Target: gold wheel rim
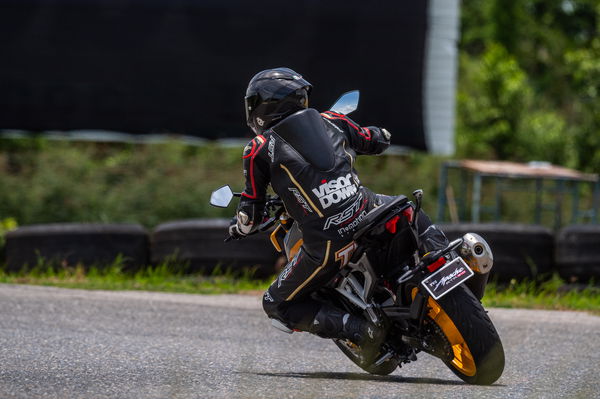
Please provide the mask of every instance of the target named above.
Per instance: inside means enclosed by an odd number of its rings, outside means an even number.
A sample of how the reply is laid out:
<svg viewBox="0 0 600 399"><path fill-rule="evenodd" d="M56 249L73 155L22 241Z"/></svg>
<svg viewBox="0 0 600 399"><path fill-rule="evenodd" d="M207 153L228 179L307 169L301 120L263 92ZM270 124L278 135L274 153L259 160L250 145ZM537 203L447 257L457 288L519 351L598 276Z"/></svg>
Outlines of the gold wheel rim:
<svg viewBox="0 0 600 399"><path fill-rule="evenodd" d="M452 348L454 357L451 361L452 366L463 374L470 377L476 375L476 365L472 354L466 342L452 320L437 302L429 296L428 303L429 310L428 315L442 330L449 342ZM416 294L418 289L415 287L412 291L413 300Z"/></svg>

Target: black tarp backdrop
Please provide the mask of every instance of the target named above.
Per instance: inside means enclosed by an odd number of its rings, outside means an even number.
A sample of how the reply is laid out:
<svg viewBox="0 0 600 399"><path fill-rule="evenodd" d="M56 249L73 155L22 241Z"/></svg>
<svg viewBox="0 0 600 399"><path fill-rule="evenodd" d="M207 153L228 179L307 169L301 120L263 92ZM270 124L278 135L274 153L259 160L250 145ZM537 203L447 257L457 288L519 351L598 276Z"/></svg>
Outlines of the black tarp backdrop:
<svg viewBox="0 0 600 399"><path fill-rule="evenodd" d="M306 0L301 2L226 0L0 0L0 129L49 130L99 129L133 133L176 133L210 138L251 137L244 120L243 99L247 83L254 73L270 67L289 66L302 74L315 86L311 106L324 111L343 91L361 89L360 110L351 116L362 125L381 125L392 131L394 144L426 149L422 115L423 69L427 23L427 1Z"/></svg>

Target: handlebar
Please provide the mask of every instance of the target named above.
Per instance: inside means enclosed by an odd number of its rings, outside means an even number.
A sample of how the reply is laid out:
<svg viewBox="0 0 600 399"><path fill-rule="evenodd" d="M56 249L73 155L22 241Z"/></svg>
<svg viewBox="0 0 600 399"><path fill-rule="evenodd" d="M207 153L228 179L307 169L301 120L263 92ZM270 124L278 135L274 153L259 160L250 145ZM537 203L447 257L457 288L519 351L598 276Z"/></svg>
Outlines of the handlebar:
<svg viewBox="0 0 600 399"><path fill-rule="evenodd" d="M285 211L284 205L282 200L277 196L267 196L267 199L265 203L265 207L264 216L269 218L258 226L258 231L262 232L267 230L273 226L279 218ZM274 212L273 216L269 217L270 210Z"/></svg>
<svg viewBox="0 0 600 399"><path fill-rule="evenodd" d="M277 221L281 215L285 212L285 208L283 202L277 195L271 196L268 195L266 198L263 217L268 219L259 225L258 229L254 232L248 235L254 234L257 232L263 232L271 228ZM237 239L241 239L247 236L241 236L238 238L232 236L228 236L223 242L228 242ZM274 212L273 216L269 216L270 212Z"/></svg>

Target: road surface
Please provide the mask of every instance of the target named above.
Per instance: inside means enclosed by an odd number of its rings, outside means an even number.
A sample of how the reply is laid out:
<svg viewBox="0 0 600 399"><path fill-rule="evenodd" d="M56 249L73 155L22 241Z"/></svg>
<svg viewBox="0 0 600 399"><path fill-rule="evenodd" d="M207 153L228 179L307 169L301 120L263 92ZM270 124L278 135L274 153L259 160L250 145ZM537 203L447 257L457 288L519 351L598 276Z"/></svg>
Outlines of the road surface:
<svg viewBox="0 0 600 399"><path fill-rule="evenodd" d="M600 398L600 385L597 380L600 372L600 318L586 313L503 309L491 309L490 314L503 340L507 361L504 374L495 385L487 387L470 386L463 383L437 359L421 353L417 362L406 365L389 376L371 376L361 371L342 355L332 342L302 333L286 334L272 328L260 308L260 297L234 295L210 296L158 293L89 291L18 285L0 285L0 398L362 398L455 398L459 397L502 398Z"/></svg>

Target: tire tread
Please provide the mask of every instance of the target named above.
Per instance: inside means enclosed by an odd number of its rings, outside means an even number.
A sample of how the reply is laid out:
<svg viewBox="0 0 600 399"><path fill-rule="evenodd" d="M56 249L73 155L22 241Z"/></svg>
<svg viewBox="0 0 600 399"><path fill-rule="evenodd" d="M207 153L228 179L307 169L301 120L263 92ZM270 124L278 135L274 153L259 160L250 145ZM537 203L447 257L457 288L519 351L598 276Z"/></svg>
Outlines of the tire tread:
<svg viewBox="0 0 600 399"><path fill-rule="evenodd" d="M460 286L442 298L438 302L454 323L467 343L476 363L476 374L472 376L467 376L455 369L449 362L445 363L458 377L471 384L482 385L491 385L501 376L504 368L505 360L503 347L499 336L490 318L478 299L464 286ZM484 330L488 334L482 334Z"/></svg>

